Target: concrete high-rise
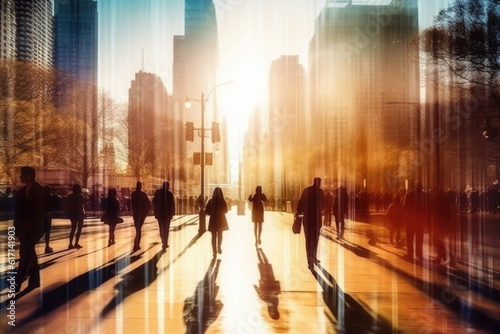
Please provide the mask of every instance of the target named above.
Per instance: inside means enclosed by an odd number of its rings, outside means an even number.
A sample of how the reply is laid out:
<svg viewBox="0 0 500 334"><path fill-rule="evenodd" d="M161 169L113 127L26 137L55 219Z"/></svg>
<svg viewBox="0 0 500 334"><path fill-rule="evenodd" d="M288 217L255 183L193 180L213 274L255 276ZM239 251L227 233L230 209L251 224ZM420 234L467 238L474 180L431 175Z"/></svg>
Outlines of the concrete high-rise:
<svg viewBox="0 0 500 334"><path fill-rule="evenodd" d="M92 0L55 0L55 13L54 17L55 25L55 65L57 69L72 75L80 81L97 85L97 80L98 62L97 58L98 44L98 21L97 2Z"/></svg>
<svg viewBox="0 0 500 334"><path fill-rule="evenodd" d="M175 116L183 122L188 121L194 122L196 128L201 127L200 120L200 105L193 102L190 110L185 109L184 104L186 97L200 100L203 92L205 100L205 122L204 127L208 130L212 121L221 122L217 107L217 92L215 88L217 84L218 54L218 34L215 7L212 0L185 0L185 34L181 36L174 36L173 90ZM215 183L219 184L229 182L229 168L227 164L227 140L222 131L221 142L213 145L210 140L205 139L205 151L214 153L218 150L219 154L214 155L214 165L205 169L206 184ZM201 141L196 137L193 144L188 143L186 147L188 160L188 175L195 181L199 176L196 166L192 167L191 159L193 152L200 152ZM199 191L199 185L195 185L191 191Z"/></svg>
<svg viewBox="0 0 500 334"><path fill-rule="evenodd" d="M185 145L181 140L183 127L181 123L173 118L171 99L163 82L157 74L139 71L132 82L129 90L128 119L128 162L130 171L137 179L148 176L153 176L157 186L161 186L163 180L169 179L172 185L180 178L179 171Z"/></svg>
<svg viewBox="0 0 500 334"><path fill-rule="evenodd" d="M2 0L0 3L0 59L11 59L15 58L16 54L16 21L15 0Z"/></svg>
<svg viewBox="0 0 500 334"><path fill-rule="evenodd" d="M299 57L287 55L273 61L270 68L269 75L269 144L267 148L266 160L269 165L265 170L269 172L267 176L268 184L273 185L273 189L269 190L277 200L281 200L282 208L285 209L285 200L290 200L295 195L300 194L303 186L303 167L305 142L304 138L305 132L305 106L304 102L305 90L305 70L299 62Z"/></svg>
<svg viewBox="0 0 500 334"><path fill-rule="evenodd" d="M307 121L312 130L309 139L311 147L325 147L325 151L316 153L312 174L327 175L340 182L347 172L360 178L366 178L370 157L382 147L386 150L391 144L395 147L411 141L411 133L415 133L414 122L420 97L418 61L408 61L407 49L414 37L418 35L418 6L416 0L387 1L382 4L373 4L369 1L363 1L361 5L354 1L329 0L316 20L315 32L309 47L308 97L309 117ZM372 164L369 169L375 170Z"/></svg>
<svg viewBox="0 0 500 334"><path fill-rule="evenodd" d="M15 0L16 14L16 56L18 60L31 62L46 68L52 68L53 64L53 25L52 0L29 1L31 0Z"/></svg>

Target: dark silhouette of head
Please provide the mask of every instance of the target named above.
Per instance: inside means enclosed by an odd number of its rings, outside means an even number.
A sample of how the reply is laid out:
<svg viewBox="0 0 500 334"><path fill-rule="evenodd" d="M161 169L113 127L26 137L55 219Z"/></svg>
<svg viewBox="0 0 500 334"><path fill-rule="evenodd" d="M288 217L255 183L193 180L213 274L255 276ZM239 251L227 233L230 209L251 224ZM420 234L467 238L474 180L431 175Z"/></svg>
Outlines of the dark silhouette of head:
<svg viewBox="0 0 500 334"><path fill-rule="evenodd" d="M321 178L317 177L315 177L313 183L314 187L319 188L321 185Z"/></svg>
<svg viewBox="0 0 500 334"><path fill-rule="evenodd" d="M418 180L415 184L415 190L418 192L422 192L423 188L423 186L421 182L419 181Z"/></svg>
<svg viewBox="0 0 500 334"><path fill-rule="evenodd" d="M35 169L29 166L24 166L22 167L21 168L21 174L20 178L22 183L28 184L33 183L36 177L36 173Z"/></svg>
<svg viewBox="0 0 500 334"><path fill-rule="evenodd" d="M82 189L80 185L78 184L74 184L72 188L72 192L76 194L80 194L82 191Z"/></svg>
<svg viewBox="0 0 500 334"><path fill-rule="evenodd" d="M258 193L258 194L262 193L262 187L261 186L257 186L256 189L256 193Z"/></svg>
<svg viewBox="0 0 500 334"><path fill-rule="evenodd" d="M170 183L168 181L164 181L163 186L163 187L165 190L169 190L170 186Z"/></svg>
<svg viewBox="0 0 500 334"><path fill-rule="evenodd" d="M117 190L114 188L110 188L108 191L108 197L111 198L116 198L117 196Z"/></svg>
<svg viewBox="0 0 500 334"><path fill-rule="evenodd" d="M136 189L137 191L141 191L142 189L142 181L141 183L140 181L136 183Z"/></svg>

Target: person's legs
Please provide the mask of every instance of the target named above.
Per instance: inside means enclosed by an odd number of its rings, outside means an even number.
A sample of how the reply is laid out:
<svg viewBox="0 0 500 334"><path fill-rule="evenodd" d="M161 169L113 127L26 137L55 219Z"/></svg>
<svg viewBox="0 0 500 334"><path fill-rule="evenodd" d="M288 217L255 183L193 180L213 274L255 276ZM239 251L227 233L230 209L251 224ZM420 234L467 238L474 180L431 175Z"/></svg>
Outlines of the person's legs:
<svg viewBox="0 0 500 334"><path fill-rule="evenodd" d="M116 225L112 223L110 223L109 226L109 239L108 246L115 244L115 238L114 234Z"/></svg>
<svg viewBox="0 0 500 334"><path fill-rule="evenodd" d="M224 233L222 231L218 231L217 233L218 243L218 253L221 254L222 252L221 246L223 238L222 234Z"/></svg>
<svg viewBox="0 0 500 334"><path fill-rule="evenodd" d="M52 253L53 251L49 244L50 240L50 236L51 228L52 218L50 214L48 214L46 219L45 232L45 245L46 243L45 253Z"/></svg>
<svg viewBox="0 0 500 334"><path fill-rule="evenodd" d="M344 234L345 224L344 216L341 216L340 223L340 224L341 231L340 236L342 240L344 238Z"/></svg>
<svg viewBox="0 0 500 334"><path fill-rule="evenodd" d="M134 225L136 233L134 240L134 251L139 250L140 248L140 244L142 229L143 221L134 219Z"/></svg>
<svg viewBox="0 0 500 334"><path fill-rule="evenodd" d="M215 231L211 232L212 236L211 241L213 253L213 256L216 257L217 255L217 242L216 238L217 236L217 232L213 232Z"/></svg>
<svg viewBox="0 0 500 334"><path fill-rule="evenodd" d="M166 249L165 244L166 246L165 235L165 231L164 233L165 227L164 222L160 220L158 220L159 230L160 237L162 244L162 249L164 250Z"/></svg>
<svg viewBox="0 0 500 334"><path fill-rule="evenodd" d="M20 241L20 248L19 252L20 256L18 269L16 275L15 281L16 285L16 290L19 291L28 271L28 269L30 262L31 251L30 246L29 246L27 241Z"/></svg>
<svg viewBox="0 0 500 334"><path fill-rule="evenodd" d="M418 226L415 233L416 235L416 255L418 260L423 260L423 227L419 226Z"/></svg>
<svg viewBox="0 0 500 334"><path fill-rule="evenodd" d="M81 248L81 246L79 244L79 240L82 232L84 220L83 217L79 217L77 221L77 229L75 241L75 247Z"/></svg>
<svg viewBox="0 0 500 334"><path fill-rule="evenodd" d="M72 218L70 219L71 225L71 227L69 239L69 244L68 248L70 249L73 248L73 237L74 237L77 225L77 220Z"/></svg>
<svg viewBox="0 0 500 334"><path fill-rule="evenodd" d="M255 222L254 225L254 230L255 244L257 247L258 243L258 223Z"/></svg>
<svg viewBox="0 0 500 334"><path fill-rule="evenodd" d="M164 240L165 240L164 244L164 248L168 248L169 247L168 240L169 236L169 232L171 220L169 219L167 219L164 228Z"/></svg>
<svg viewBox="0 0 500 334"><path fill-rule="evenodd" d="M29 285L27 285L31 288L35 288L40 286L40 277L39 268L36 251L35 249L35 245L34 244L31 248L29 256L30 257L28 269L29 281Z"/></svg>
<svg viewBox="0 0 500 334"><path fill-rule="evenodd" d="M414 237L414 229L412 223L407 223L406 231L407 245L407 255L409 259L413 259L414 253L413 243Z"/></svg>
<svg viewBox="0 0 500 334"><path fill-rule="evenodd" d="M256 223L257 225L257 236L258 244L261 244L261 239L262 227L262 223Z"/></svg>
<svg viewBox="0 0 500 334"><path fill-rule="evenodd" d="M337 234L337 239L340 239L341 237L341 233L339 228L340 222L340 217L337 215L335 215L335 223Z"/></svg>

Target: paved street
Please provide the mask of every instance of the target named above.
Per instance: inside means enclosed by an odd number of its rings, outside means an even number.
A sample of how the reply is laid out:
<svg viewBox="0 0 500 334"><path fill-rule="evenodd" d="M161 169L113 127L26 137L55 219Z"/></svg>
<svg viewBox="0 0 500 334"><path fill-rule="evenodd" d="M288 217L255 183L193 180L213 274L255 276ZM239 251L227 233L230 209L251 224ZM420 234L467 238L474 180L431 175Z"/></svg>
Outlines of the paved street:
<svg viewBox="0 0 500 334"><path fill-rule="evenodd" d="M466 255L461 251L454 265L433 266L429 260L435 255L426 238L424 264L409 263L402 258L406 251L389 245L381 216L373 215L369 222L348 221L344 242L338 242L333 227L323 227L318 251L321 262L312 273L307 267L303 234L297 236L291 233L292 215L288 213L266 212L261 245L256 249L249 212L244 216L237 216L235 209L228 214L229 231L224 232L223 253L213 261L209 233L198 236L198 216L176 216L172 224L168 251L162 253L156 220L149 216L143 228L142 249L132 254L134 230L131 216L117 227L115 246L107 247L108 228L96 218L86 220L80 243L84 248L67 250L70 221L62 219L53 220L51 243L55 253L44 255L44 243L37 244L41 272L42 287L19 295L15 303L15 327L8 326L7 256L1 268L1 316L0 333L320 333L465 333L493 333L500 327L500 296L498 242L493 242L492 236L498 237L498 218L492 216L488 223L492 233L484 233L484 244L473 248L465 241L456 249L469 249ZM12 222L0 222L2 254L7 250L7 226ZM369 244L369 238L376 235L378 242Z"/></svg>

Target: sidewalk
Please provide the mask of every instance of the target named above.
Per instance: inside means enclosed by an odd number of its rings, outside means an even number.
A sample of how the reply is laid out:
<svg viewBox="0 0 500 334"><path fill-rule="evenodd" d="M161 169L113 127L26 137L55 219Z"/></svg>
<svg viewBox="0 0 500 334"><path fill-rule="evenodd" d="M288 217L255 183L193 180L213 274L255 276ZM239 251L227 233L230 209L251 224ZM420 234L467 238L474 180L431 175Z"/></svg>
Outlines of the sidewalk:
<svg viewBox="0 0 500 334"><path fill-rule="evenodd" d="M344 241L338 241L333 227L322 228L318 254L321 263L311 272L307 268L303 234L291 234L292 214L266 211L261 245L255 246L249 212L244 216L237 216L234 209L228 215L230 229L224 233L223 252L216 260L211 259L210 232L197 236L198 224L197 216L176 216L170 229L170 246L166 253L161 252L157 222L149 216L143 228L142 250L131 253L134 231L131 217L125 217L125 222L117 227L116 245L107 248L107 228L97 219L86 219L80 250L67 250L69 222L63 219L54 219L51 241L55 253L43 255L44 245L41 241L37 246L41 271L42 287L20 296L16 301L16 327L7 326L7 310L6 265L1 266L0 333L217 333L368 333L494 333L500 326L500 306L498 302L498 269L493 265L459 263L455 266L432 266L428 260L433 252L426 241L424 264L420 265L403 260L404 250L394 248L387 243L381 225L348 221ZM368 244L368 233L377 233L379 242L374 245ZM1 222L0 232L4 236L8 223Z"/></svg>
<svg viewBox="0 0 500 334"><path fill-rule="evenodd" d="M447 263L436 265L432 261L436 254L426 233L424 240L424 261L420 264L409 262L405 257L407 247L397 248L389 244L388 231L383 225L383 214L371 214L370 223L347 221L346 226L345 240L338 242L335 227L323 227L322 236L329 240L332 245L336 245L362 259L373 263L387 270L387 276L398 277L389 284L390 293L373 289L373 282L383 279L373 273L365 279L350 276L345 285L346 289L353 292L352 296L364 301L369 308L385 319L391 319L394 327L403 328L407 331L418 332L424 328L429 332L465 332L495 332L500 326L500 286L498 266L494 266L493 256L489 257L489 261L482 266L480 261L473 263L460 260L453 264ZM397 321L394 312L407 314ZM402 238L406 237L403 229ZM363 283L368 286L363 288Z"/></svg>

